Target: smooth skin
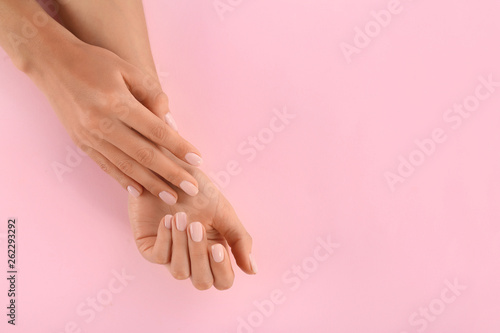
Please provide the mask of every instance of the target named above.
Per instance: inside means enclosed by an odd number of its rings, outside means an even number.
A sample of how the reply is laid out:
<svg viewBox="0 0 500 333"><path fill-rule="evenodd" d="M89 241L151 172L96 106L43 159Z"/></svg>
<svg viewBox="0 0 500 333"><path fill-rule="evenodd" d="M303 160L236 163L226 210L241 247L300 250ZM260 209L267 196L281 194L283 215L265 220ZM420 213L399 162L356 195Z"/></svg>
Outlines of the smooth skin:
<svg viewBox="0 0 500 333"><path fill-rule="evenodd" d="M129 214L131 226L139 251L148 261L166 266L175 279L190 279L197 289L204 290L213 285L216 289L223 290L231 287L235 278L228 252L230 247L237 264L246 274L255 274L258 268L250 255L252 247L252 239L238 218L232 206L203 172L180 161L162 149L167 157L179 164L197 180L200 191L195 198L179 192L177 204L170 206L166 205L156 197L148 193L144 193L138 198L129 195ZM85 41L113 51L117 55L149 74L159 82L150 48L141 0L122 1L118 0L90 0L88 1L72 1L61 6L59 13L65 26L79 38ZM193 240L191 229L193 225L201 226L202 240L198 242ZM155 113L159 118L162 114Z"/></svg>
<svg viewBox="0 0 500 333"><path fill-rule="evenodd" d="M238 266L247 274L257 274L257 267L251 255L252 245L252 238L246 230L229 202L203 172L196 168L185 165L183 166L197 179L200 190L198 196L192 197L180 192L178 202L172 206L166 205L157 198L148 193L136 198L129 196L129 214L131 226L137 246L140 252L148 261L159 264L166 265L174 278L183 280L190 277L193 285L198 289L204 290L209 288L213 285L216 289L223 290L232 286L234 279L234 274L228 254L230 248ZM193 228L194 224L201 224L202 230L202 240L198 242L193 240ZM219 263L215 259L217 250L223 250L223 260Z"/></svg>
<svg viewBox="0 0 500 333"><path fill-rule="evenodd" d="M201 163L200 153L195 147L181 137L175 129L158 116L168 114L168 99L161 89L157 78L126 61L107 49L86 43L75 36L53 19L33 0L0 0L0 44L9 55L16 67L25 72L46 96L74 142L131 193L139 197L144 188L171 205L178 199L174 187L180 188L190 195L196 195L198 185L193 177L177 164L165 158L159 149L164 146L178 158L196 165ZM67 3L79 2L71 0Z"/></svg>

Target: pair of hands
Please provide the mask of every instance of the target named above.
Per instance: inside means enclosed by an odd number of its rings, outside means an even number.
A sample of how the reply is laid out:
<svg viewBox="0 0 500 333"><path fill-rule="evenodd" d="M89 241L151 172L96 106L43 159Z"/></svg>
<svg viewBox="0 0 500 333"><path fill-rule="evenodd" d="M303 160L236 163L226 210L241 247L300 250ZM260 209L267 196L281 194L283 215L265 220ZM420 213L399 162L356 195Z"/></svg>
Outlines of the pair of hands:
<svg viewBox="0 0 500 333"><path fill-rule="evenodd" d="M32 78L45 94L74 142L125 188L129 191L129 215L132 228L139 251L149 261L167 266L175 279L184 279L191 277L193 285L199 289L207 289L213 285L218 289L227 289L233 284L234 276L229 255L229 245L239 267L248 274L254 274L258 271L251 255L252 239L239 220L232 207L206 175L195 167L202 163L198 150L180 136L168 108L168 98L162 91L158 81L106 49L79 42L67 42L62 52L55 52L53 61L45 64L43 74L33 72Z"/></svg>

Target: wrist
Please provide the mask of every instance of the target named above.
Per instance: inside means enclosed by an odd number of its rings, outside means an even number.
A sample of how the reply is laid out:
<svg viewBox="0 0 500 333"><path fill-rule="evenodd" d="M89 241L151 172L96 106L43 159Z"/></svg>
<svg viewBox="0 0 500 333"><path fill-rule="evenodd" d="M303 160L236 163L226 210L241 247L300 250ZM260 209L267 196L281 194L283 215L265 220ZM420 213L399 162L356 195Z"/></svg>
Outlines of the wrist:
<svg viewBox="0 0 500 333"><path fill-rule="evenodd" d="M44 75L57 61L57 59L67 53L72 46L81 43L78 39L55 21L50 23L38 30L38 34L26 46L25 52L21 52L17 65L19 69L32 78Z"/></svg>

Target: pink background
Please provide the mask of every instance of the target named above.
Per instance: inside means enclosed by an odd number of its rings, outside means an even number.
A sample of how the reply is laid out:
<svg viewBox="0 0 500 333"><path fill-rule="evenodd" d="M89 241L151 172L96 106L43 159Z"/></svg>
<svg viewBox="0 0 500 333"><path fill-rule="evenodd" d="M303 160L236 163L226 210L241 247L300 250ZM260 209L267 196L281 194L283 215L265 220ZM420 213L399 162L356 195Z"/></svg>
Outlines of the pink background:
<svg viewBox="0 0 500 333"><path fill-rule="evenodd" d="M59 181L51 166L54 162L65 163L67 148L74 146L41 93L0 53L0 109L1 192L0 196L2 272L6 263L5 236L7 217L17 216L19 237L18 326L6 325L7 280L0 278L1 332L397 332L498 332L500 328L500 224L500 156L498 152L500 111L500 87L496 87L459 126L443 118L455 103L473 103L480 76L500 81L499 13L500 3L496 0L401 1L399 11L379 32L371 14L392 5L390 0L232 1L234 9L220 18L210 1L146 1L145 7L155 58L181 132L205 154L205 172L218 173L233 159L243 168L223 189L254 238L254 253L261 272L250 277L237 270L232 290L199 292L187 281L175 281L165 268L148 263L140 256L131 237L126 208L127 193L86 157ZM287 110L296 117L250 161L236 149L251 136L266 135L274 109ZM401 156L419 162L412 174L391 191L384 174L397 171ZM356 26L363 30L367 24L373 39L348 62L341 49L342 43L354 44ZM419 153L416 141L431 138L436 127L447 140L436 144L429 156ZM108 301L108 285L121 270L134 278ZM91 297L99 297L107 303L92 317L76 313ZM331 254L319 249L318 237L338 244ZM279 304L270 304L280 292ZM302 273L293 273L294 266L301 267Z"/></svg>

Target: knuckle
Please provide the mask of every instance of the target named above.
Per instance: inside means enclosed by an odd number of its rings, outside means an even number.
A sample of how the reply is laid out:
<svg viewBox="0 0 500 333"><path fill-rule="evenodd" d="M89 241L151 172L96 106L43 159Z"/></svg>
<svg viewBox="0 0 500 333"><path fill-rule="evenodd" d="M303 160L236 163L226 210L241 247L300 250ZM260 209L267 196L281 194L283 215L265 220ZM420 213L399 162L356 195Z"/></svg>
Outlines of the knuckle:
<svg viewBox="0 0 500 333"><path fill-rule="evenodd" d="M245 237L248 243L251 245L253 244L253 239L251 235L247 232Z"/></svg>
<svg viewBox="0 0 500 333"><path fill-rule="evenodd" d="M184 179L188 179L187 177L183 177L183 172L181 168L179 167L177 167L173 170L171 170L169 171L167 180L171 182L173 184L180 184Z"/></svg>
<svg viewBox="0 0 500 333"><path fill-rule="evenodd" d="M149 262L154 264L156 263L156 259L150 255L145 251L143 251L143 250L139 248L139 251L142 257Z"/></svg>
<svg viewBox="0 0 500 333"><path fill-rule="evenodd" d="M245 230L243 234L239 237L236 238L238 238L238 242L243 242L241 243L247 244L251 247L253 244L253 239L251 235Z"/></svg>
<svg viewBox="0 0 500 333"><path fill-rule="evenodd" d="M215 284L214 285L217 290L226 290L231 288L233 284L234 280L232 279L227 281L226 281Z"/></svg>
<svg viewBox="0 0 500 333"><path fill-rule="evenodd" d="M166 126L162 124L163 125L155 125L155 126L152 131L152 135L153 139L159 140L162 141L166 139L167 135L167 131Z"/></svg>
<svg viewBox="0 0 500 333"><path fill-rule="evenodd" d="M135 86L131 88L131 91L132 93L139 102L143 102L146 98L147 96L147 92L144 86Z"/></svg>
<svg viewBox="0 0 500 333"><path fill-rule="evenodd" d="M103 91L98 91L100 92L96 92L92 99L91 106L90 110L94 112L95 113L97 113L101 114L102 112L110 107L111 98L110 95L112 94L107 94Z"/></svg>
<svg viewBox="0 0 500 333"><path fill-rule="evenodd" d="M83 128L91 130L90 129L98 128L98 122L95 116L89 115L85 115L80 118L80 123Z"/></svg>
<svg viewBox="0 0 500 333"><path fill-rule="evenodd" d="M89 156L91 156L92 152L92 150L89 146L88 143L84 142L79 142L76 144L77 148L77 149L86 154Z"/></svg>
<svg viewBox="0 0 500 333"><path fill-rule="evenodd" d="M213 280L209 279L211 280L205 279L207 280L199 280L193 281L193 285L194 285L196 289L201 290L206 290L211 288L213 284Z"/></svg>
<svg viewBox="0 0 500 333"><path fill-rule="evenodd" d="M154 259L154 263L157 264L163 265L167 264L167 258L165 257L156 256Z"/></svg>
<svg viewBox="0 0 500 333"><path fill-rule="evenodd" d="M198 252L194 253L190 253L190 257L192 262L205 261L207 260L207 254L204 252ZM192 244L196 246L196 243ZM201 244L203 243L199 243L197 244Z"/></svg>
<svg viewBox="0 0 500 333"><path fill-rule="evenodd" d="M160 91L161 91L161 87L159 84L152 76L148 75L144 75L141 82L143 87L147 90L152 92L152 94L157 94L159 90Z"/></svg>
<svg viewBox="0 0 500 333"><path fill-rule="evenodd" d="M137 157L137 161L143 165L151 165L154 159L154 152L153 148L147 147L146 147L138 150L136 155Z"/></svg>
<svg viewBox="0 0 500 333"><path fill-rule="evenodd" d="M131 174L133 170L133 163L129 160L120 160L116 165L123 173L127 174Z"/></svg>
<svg viewBox="0 0 500 333"><path fill-rule="evenodd" d="M91 138L92 146L95 150L99 151L103 151L102 150L104 146L104 138L105 137L96 135L97 136L95 136Z"/></svg>
<svg viewBox="0 0 500 333"><path fill-rule="evenodd" d="M106 117L104 118L102 118L99 122L99 128L102 133L110 134L115 128L115 122L110 119L112 118Z"/></svg>
<svg viewBox="0 0 500 333"><path fill-rule="evenodd" d="M99 129L99 125L96 125L97 127L88 128L89 138L93 143L96 146L100 146L104 140L104 133Z"/></svg>
<svg viewBox="0 0 500 333"><path fill-rule="evenodd" d="M154 102L157 108L164 108L168 109L169 101L168 96L162 91L160 87L157 87L159 88L155 90L154 95Z"/></svg>
<svg viewBox="0 0 500 333"><path fill-rule="evenodd" d="M122 188L126 190L128 185L130 184L130 183L127 177L125 177L121 174L117 173L117 175L113 176L122 187Z"/></svg>
<svg viewBox="0 0 500 333"><path fill-rule="evenodd" d="M159 92L156 98L161 102L159 103L165 103L167 106L169 103L168 95L161 90L161 87L158 87Z"/></svg>
<svg viewBox="0 0 500 333"><path fill-rule="evenodd" d="M96 161L96 162L102 171L103 171L108 174L110 174L111 170L109 166L105 161L100 160Z"/></svg>
<svg viewBox="0 0 500 333"><path fill-rule="evenodd" d="M100 111L103 112L103 110L107 111L111 110L116 107L122 99L120 95L116 93L110 92L109 93L105 93L98 97L97 107L101 109Z"/></svg>
<svg viewBox="0 0 500 333"><path fill-rule="evenodd" d="M112 112L117 118L122 119L127 119L129 116L131 112L132 107L130 102L125 102L127 101L122 100L113 107Z"/></svg>
<svg viewBox="0 0 500 333"><path fill-rule="evenodd" d="M189 273L185 271L179 270L172 270L171 275L177 280L184 280L188 278L189 278Z"/></svg>

